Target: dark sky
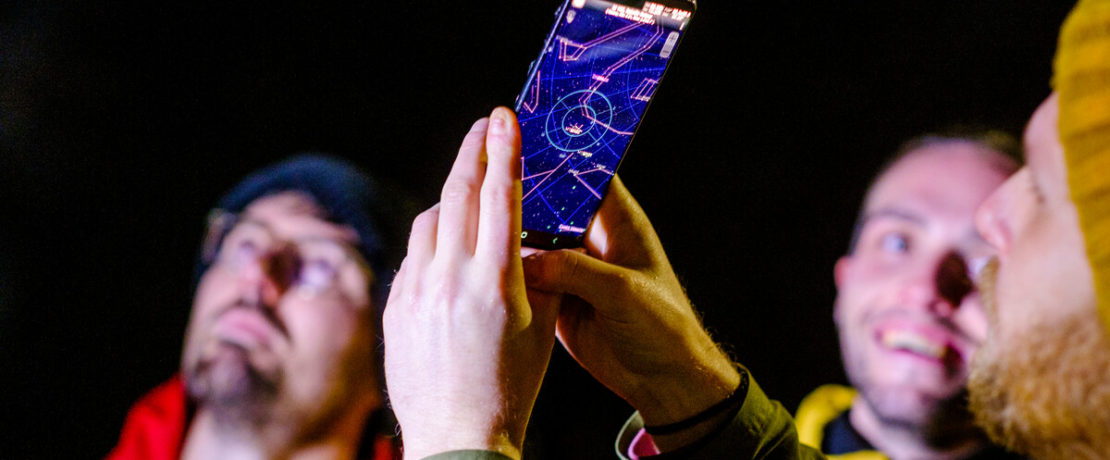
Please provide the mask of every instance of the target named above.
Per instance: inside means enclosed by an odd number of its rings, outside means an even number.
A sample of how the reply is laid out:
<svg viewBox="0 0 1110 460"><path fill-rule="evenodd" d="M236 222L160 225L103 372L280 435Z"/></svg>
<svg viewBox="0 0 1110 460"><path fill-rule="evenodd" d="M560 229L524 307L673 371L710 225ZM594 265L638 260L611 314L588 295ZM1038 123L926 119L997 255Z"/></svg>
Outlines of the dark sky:
<svg viewBox="0 0 1110 460"><path fill-rule="evenodd" d="M137 2L7 3L0 7L0 374L0 414L17 425L4 430L4 458L81 458L102 456L113 445L128 405L175 370L190 300L191 267L206 212L220 194L250 170L303 150L330 152L358 163L421 208L433 203L466 127L496 105L511 103L543 41L558 1L494 1L478 2L362 2L357 6L330 6L314 2L274 2L258 7L228 6L228 2ZM1035 106L1047 95L1056 33L1070 2L937 0L929 2L703 2L623 166L620 175L654 221L664 245L707 325L789 410L815 385L843 380L831 318L833 262L844 250L864 187L884 158L908 137L958 124L994 126L1018 134ZM611 458L611 440L630 410L558 352L538 402L526 449L532 458Z"/></svg>

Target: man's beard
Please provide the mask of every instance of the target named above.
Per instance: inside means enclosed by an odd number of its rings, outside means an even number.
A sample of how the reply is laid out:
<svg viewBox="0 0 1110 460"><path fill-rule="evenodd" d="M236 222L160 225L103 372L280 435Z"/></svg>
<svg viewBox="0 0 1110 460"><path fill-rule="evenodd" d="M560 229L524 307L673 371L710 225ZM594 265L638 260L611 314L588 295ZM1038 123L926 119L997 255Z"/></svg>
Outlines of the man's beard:
<svg viewBox="0 0 1110 460"><path fill-rule="evenodd" d="M187 395L198 407L210 410L218 422L224 425L243 427L257 427L268 423L274 414L271 413L281 385L282 377L280 372L261 372L252 365L247 351L234 346L222 344L214 356L206 357L192 369L187 369L184 375L184 379Z"/></svg>
<svg viewBox="0 0 1110 460"><path fill-rule="evenodd" d="M978 422L992 439L1015 451L1041 459L1064 458L1071 460L1083 458L1107 458L1110 454L1110 343L1101 327L1101 322L1093 315L1070 314L1052 321L1040 321L1011 343L1001 343L997 338L997 316L993 296L993 270L987 270L985 288L988 314L992 324L991 336L977 352L972 362L970 381L971 407Z"/></svg>

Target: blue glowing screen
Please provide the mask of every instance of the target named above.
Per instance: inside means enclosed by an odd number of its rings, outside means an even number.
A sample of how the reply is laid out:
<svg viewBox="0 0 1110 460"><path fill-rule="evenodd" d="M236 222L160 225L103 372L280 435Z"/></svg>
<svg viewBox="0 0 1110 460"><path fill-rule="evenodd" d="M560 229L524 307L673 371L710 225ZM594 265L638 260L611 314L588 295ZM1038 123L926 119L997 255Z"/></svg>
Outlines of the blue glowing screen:
<svg viewBox="0 0 1110 460"><path fill-rule="evenodd" d="M636 8L599 0L570 0L561 11L555 27L539 59L533 65L528 82L516 102L523 140L523 229L559 238L580 238L587 228L659 82L691 13L651 3Z"/></svg>

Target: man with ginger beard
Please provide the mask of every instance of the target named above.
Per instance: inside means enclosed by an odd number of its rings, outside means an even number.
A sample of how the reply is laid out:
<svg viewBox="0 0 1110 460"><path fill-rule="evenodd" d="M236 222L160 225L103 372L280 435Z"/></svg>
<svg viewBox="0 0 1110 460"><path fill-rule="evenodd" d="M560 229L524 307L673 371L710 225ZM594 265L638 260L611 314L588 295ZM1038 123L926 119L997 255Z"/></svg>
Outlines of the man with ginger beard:
<svg viewBox="0 0 1110 460"><path fill-rule="evenodd" d="M1054 84L1058 90L1037 109L1028 126L1025 137L1027 165L984 204L978 215L979 230L999 251L996 262L988 265L984 278L991 332L984 347L973 363L971 382L972 408L992 438L1040 459L1110 458L1110 340L1106 337L1110 322L1110 33L1110 0L1082 0L1064 24L1057 53Z"/></svg>
<svg viewBox="0 0 1110 460"><path fill-rule="evenodd" d="M208 231L196 269L197 283L179 374L149 393L132 408L111 459L327 458L388 460L399 458L390 437L377 434L392 428L381 423L385 414L377 330L390 274L382 225L388 217L370 179L339 160L311 155L294 158L251 175L227 194L210 216Z"/></svg>

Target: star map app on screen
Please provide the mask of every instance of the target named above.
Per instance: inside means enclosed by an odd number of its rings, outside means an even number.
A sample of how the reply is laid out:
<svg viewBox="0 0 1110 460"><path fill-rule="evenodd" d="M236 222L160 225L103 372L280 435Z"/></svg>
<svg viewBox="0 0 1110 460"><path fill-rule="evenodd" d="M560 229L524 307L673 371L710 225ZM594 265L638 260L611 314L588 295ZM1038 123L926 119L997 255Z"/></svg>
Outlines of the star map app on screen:
<svg viewBox="0 0 1110 460"><path fill-rule="evenodd" d="M556 23L539 58L533 63L528 80L516 103L522 136L523 206L522 237L526 245L544 248L576 247L581 245L583 236L631 140L688 23L694 7L692 2L667 0L663 3L592 0L568 0L557 13Z"/></svg>

